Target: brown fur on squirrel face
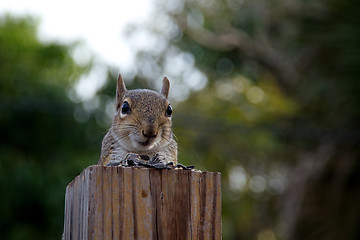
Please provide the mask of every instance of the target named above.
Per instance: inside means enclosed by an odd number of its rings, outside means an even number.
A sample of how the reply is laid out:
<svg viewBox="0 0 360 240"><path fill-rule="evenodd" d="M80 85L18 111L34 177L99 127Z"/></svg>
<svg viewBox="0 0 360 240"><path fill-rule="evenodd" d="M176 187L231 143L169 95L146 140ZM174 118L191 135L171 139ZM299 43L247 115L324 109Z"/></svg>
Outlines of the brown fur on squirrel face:
<svg viewBox="0 0 360 240"><path fill-rule="evenodd" d="M177 145L174 139L171 127L172 123L171 118L172 109L167 99L169 91L169 80L165 77L163 80L163 85L160 93L150 90L145 89L127 90L120 74L117 82L116 101L116 113L111 127L104 138L102 143L101 156L98 163L100 165L106 165L110 160L119 161L124 160L129 153L135 153L141 155L147 155L151 158L156 154L160 155L165 158L167 162L172 162L177 163Z"/></svg>

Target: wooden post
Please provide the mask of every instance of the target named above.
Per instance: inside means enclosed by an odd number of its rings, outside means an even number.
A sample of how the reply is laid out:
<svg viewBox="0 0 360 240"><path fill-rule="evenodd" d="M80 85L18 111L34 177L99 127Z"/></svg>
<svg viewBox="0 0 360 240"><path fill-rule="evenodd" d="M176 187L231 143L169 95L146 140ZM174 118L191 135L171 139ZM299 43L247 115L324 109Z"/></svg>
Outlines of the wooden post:
<svg viewBox="0 0 360 240"><path fill-rule="evenodd" d="M164 170L141 168L91 166L86 169L66 187L65 206L64 231L63 239L69 240L86 239L106 239L176 240L221 239L221 174L216 172L204 172L184 170L164 169Z"/></svg>

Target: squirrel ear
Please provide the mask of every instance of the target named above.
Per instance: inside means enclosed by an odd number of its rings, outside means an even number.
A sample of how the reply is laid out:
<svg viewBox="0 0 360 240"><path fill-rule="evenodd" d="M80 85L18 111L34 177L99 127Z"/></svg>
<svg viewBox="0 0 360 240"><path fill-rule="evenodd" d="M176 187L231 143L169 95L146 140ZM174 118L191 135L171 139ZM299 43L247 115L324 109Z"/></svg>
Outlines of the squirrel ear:
<svg viewBox="0 0 360 240"><path fill-rule="evenodd" d="M163 82L162 88L161 90L161 94L163 94L167 99L168 97L169 90L170 86L170 83L168 79L166 78L168 77L164 77Z"/></svg>
<svg viewBox="0 0 360 240"><path fill-rule="evenodd" d="M122 78L121 74L119 74L117 82L116 99L116 109L117 111L120 107L122 103L122 100L123 96L127 90L124 82Z"/></svg>

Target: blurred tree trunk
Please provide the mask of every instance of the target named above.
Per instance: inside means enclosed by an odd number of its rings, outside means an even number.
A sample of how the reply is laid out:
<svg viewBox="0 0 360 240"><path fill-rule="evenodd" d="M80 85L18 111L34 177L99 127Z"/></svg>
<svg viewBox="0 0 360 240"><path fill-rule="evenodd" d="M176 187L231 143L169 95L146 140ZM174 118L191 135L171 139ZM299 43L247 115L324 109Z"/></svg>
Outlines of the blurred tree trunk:
<svg viewBox="0 0 360 240"><path fill-rule="evenodd" d="M288 190L283 202L283 207L282 224L285 228L285 239L356 239L360 239L360 232L359 228L360 220L360 196L359 192L360 180L359 152L355 150L358 145L351 149L344 149L328 143L321 143L315 152L304 153L299 155L298 163L293 172Z"/></svg>

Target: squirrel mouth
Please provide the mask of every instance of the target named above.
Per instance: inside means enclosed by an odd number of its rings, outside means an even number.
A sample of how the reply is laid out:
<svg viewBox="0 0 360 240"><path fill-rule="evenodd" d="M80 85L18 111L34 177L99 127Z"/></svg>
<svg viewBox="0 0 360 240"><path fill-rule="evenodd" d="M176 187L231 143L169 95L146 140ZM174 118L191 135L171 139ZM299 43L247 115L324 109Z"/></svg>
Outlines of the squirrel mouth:
<svg viewBox="0 0 360 240"><path fill-rule="evenodd" d="M143 142L139 142L140 145L145 146L151 145L150 144L150 139L146 140L148 141Z"/></svg>

